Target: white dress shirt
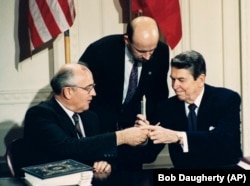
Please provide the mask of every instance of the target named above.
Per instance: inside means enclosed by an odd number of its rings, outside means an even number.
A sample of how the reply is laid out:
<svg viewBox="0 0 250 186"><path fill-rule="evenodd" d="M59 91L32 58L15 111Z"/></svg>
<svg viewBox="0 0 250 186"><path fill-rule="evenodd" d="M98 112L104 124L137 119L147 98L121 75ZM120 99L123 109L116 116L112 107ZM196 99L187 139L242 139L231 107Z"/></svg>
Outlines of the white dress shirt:
<svg viewBox="0 0 250 186"><path fill-rule="evenodd" d="M126 48L125 46L125 61L124 66L125 64L124 69L125 69L124 76L123 97L123 101L122 101L123 103L126 97L127 92L129 83L129 79L130 75L133 65L134 61L133 57L128 50L127 46ZM141 76L142 65L141 63L138 63L138 82L139 84L140 74Z"/></svg>
<svg viewBox="0 0 250 186"><path fill-rule="evenodd" d="M188 142L186 132L178 132L178 135L182 137L182 140L183 144L182 143L183 152L189 152ZM196 114L197 115L199 107L200 107L201 100L203 96L204 92L204 87L201 92L194 102L195 105L197 106L195 110ZM188 108L189 104L185 102L185 108L186 114L188 117L189 110Z"/></svg>

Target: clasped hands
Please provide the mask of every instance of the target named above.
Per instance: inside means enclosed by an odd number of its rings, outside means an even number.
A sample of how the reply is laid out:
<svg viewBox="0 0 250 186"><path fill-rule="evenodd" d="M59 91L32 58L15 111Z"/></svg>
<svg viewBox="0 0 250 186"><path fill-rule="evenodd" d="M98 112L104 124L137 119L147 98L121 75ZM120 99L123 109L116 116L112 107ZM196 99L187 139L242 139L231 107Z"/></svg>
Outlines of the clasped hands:
<svg viewBox="0 0 250 186"><path fill-rule="evenodd" d="M135 127L142 128L142 129L147 131L147 138L151 139L152 140L154 144L158 144L163 143L167 144L171 143L175 143L179 140L177 131L171 130L172 129L162 128L164 127L160 126L160 123L154 124L156 125L151 125L144 115L140 114L137 115L137 119L135 122Z"/></svg>
<svg viewBox="0 0 250 186"><path fill-rule="evenodd" d="M108 162L104 161L99 161L95 162L93 166L94 170L94 177L100 180L105 179L110 175L112 169L110 164Z"/></svg>

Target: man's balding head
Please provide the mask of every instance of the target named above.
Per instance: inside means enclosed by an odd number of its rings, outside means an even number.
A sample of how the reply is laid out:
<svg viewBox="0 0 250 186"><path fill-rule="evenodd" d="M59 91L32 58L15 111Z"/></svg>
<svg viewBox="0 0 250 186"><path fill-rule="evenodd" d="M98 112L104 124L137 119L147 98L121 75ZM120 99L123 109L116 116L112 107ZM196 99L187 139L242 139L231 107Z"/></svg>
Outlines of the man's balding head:
<svg viewBox="0 0 250 186"><path fill-rule="evenodd" d="M153 18L145 16L141 16L134 18L127 26L127 31L126 36L127 34L128 38L131 43L136 42L133 40L137 40L153 38L158 41L159 39L159 33L158 26L156 22Z"/></svg>
<svg viewBox="0 0 250 186"><path fill-rule="evenodd" d="M145 62L149 60L154 51L157 46L159 39L159 30L157 24L155 20L149 17L145 16L139 16L134 19L129 23L128 24L127 28L127 32L124 36L124 38L125 42L128 47L128 49L134 57L136 59L141 62Z"/></svg>

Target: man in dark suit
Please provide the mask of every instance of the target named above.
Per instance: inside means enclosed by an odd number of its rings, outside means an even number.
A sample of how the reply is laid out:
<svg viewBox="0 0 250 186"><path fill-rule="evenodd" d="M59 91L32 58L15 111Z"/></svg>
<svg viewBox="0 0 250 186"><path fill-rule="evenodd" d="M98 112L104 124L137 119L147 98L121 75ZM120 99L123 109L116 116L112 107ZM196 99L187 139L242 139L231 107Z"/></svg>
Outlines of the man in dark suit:
<svg viewBox="0 0 250 186"><path fill-rule="evenodd" d="M148 132L147 130L140 129L139 131L137 127L131 127L121 131L100 134L98 117L94 112L87 110L89 109L89 105L96 93L94 87L94 83L91 71L86 66L78 64L65 64L52 79L50 83L53 90L54 95L51 99L29 108L25 116L24 125L24 138L31 152L28 160L29 164L35 164L61 160L64 159L73 159L90 165L94 167L96 172L111 172L111 164L117 155L117 146L125 144L135 146L145 142ZM72 116L76 114L78 121L75 122ZM79 124L80 128L75 127Z"/></svg>
<svg viewBox="0 0 250 186"><path fill-rule="evenodd" d="M206 73L206 68L205 61L202 55L195 51L187 51L178 55L171 60L171 70L170 77L172 81L172 87L176 95L161 103L157 112L159 117L156 122L160 122L162 126L149 126L150 131L149 135L155 144L161 143L168 144L171 158L175 168L200 169L221 169L234 168L237 163L242 156L241 146L240 117L240 110L241 98L237 92L224 88L211 86L205 83ZM195 104L194 109L194 114L190 120L191 111L189 111L189 105ZM190 124L194 124L194 128L191 128Z"/></svg>
<svg viewBox="0 0 250 186"><path fill-rule="evenodd" d="M167 45L159 41L159 32L157 24L153 18L142 16L134 19L128 24L126 34L112 35L102 38L89 45L81 57L79 61L86 63L91 70L93 74L96 87L97 96L91 101L90 109L94 111L100 116L101 124L101 128L103 132L115 131L120 129L129 127L133 125L137 114L141 112L141 105L142 97L145 96L146 100L146 114L149 121L153 120L158 103L169 95L167 83L167 75L169 67L169 49ZM143 152L144 148L133 148L126 145L119 149L120 169L134 169L141 168L143 163L152 162L156 157L163 147L162 146L154 152L155 155L149 157ZM127 91L129 84L130 71L134 63L138 63L138 73L137 75L138 81L136 90L131 100L126 102Z"/></svg>

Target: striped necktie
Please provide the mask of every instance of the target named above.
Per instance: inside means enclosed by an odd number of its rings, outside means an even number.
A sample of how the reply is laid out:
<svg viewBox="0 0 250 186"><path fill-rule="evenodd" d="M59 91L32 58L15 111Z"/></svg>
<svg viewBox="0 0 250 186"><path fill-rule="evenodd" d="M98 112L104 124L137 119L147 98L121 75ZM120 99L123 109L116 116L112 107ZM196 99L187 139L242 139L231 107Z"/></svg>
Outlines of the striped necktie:
<svg viewBox="0 0 250 186"><path fill-rule="evenodd" d="M72 117L75 123L75 128L79 137L82 138L83 136L82 132L80 128L80 126L79 117L77 113L74 113Z"/></svg>
<svg viewBox="0 0 250 186"><path fill-rule="evenodd" d="M129 80L129 82L128 89L125 100L124 99L124 104L126 104L130 101L134 94L136 90L138 82L138 63L135 59L134 62L130 75Z"/></svg>

